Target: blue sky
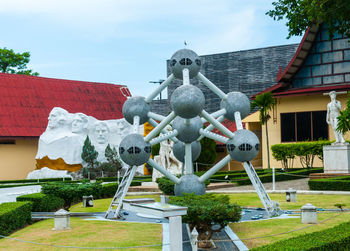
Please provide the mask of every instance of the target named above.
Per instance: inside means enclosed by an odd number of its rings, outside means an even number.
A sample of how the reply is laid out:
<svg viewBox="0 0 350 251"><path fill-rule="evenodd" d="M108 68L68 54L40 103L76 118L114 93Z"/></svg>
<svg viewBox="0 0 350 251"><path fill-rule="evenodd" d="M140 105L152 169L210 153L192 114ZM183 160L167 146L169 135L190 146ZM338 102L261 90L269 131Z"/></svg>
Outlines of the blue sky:
<svg viewBox="0 0 350 251"><path fill-rule="evenodd" d="M1 25L0 46L13 49L17 52L29 51L31 55L30 67L44 77L122 84L127 85L133 95L147 96L156 86L147 82L166 78L166 62L176 50L184 48L184 39L188 44L187 48L192 49L200 55L219 53L295 43L299 43L301 38L297 37L287 40L287 28L282 20L278 22L265 15L265 12L272 8L272 0L144 0L0 0L0 21Z"/></svg>

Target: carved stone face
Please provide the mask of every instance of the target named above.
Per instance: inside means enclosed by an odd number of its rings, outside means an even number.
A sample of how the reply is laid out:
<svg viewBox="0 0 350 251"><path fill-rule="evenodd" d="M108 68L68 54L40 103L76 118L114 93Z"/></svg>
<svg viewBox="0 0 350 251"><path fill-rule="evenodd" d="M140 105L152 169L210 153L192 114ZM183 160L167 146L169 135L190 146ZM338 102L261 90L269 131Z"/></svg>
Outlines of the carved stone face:
<svg viewBox="0 0 350 251"><path fill-rule="evenodd" d="M85 126L87 122L86 118L85 121L82 116L78 114L75 114L73 118L72 125L72 132L75 133L82 133L84 130Z"/></svg>
<svg viewBox="0 0 350 251"><path fill-rule="evenodd" d="M332 101L336 99L336 93L332 91L332 92L329 93L330 97Z"/></svg>
<svg viewBox="0 0 350 251"><path fill-rule="evenodd" d="M54 108L50 113L48 119L48 128L52 129L56 128L61 127L65 124L64 123L66 120L65 114L58 109L56 109Z"/></svg>
<svg viewBox="0 0 350 251"><path fill-rule="evenodd" d="M108 126L104 123L100 123L96 125L95 130L97 141L99 144L103 144L107 143L108 138L109 130Z"/></svg>

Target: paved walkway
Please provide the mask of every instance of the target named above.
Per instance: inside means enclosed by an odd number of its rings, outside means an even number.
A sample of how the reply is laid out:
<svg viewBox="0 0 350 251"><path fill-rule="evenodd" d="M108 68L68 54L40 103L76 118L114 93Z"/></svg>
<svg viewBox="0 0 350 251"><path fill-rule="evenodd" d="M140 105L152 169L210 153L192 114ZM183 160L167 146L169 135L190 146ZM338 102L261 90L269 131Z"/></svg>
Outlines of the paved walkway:
<svg viewBox="0 0 350 251"><path fill-rule="evenodd" d="M41 186L39 185L35 185L31 186L23 186L19 187L3 188L0 189L0 204L6 202L14 202L16 201L16 197L27 194L37 193L40 192L41 188Z"/></svg>

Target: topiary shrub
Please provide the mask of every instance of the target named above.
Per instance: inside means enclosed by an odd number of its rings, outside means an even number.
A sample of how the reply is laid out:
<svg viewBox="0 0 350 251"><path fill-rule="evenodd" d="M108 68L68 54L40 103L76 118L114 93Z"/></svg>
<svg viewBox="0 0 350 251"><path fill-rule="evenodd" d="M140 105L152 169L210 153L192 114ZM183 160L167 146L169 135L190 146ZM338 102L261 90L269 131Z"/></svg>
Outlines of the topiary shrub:
<svg viewBox="0 0 350 251"><path fill-rule="evenodd" d="M308 183L310 190L317 190L336 191L350 191L350 177L348 176L341 176L339 177L338 177L322 179L309 180Z"/></svg>
<svg viewBox="0 0 350 251"><path fill-rule="evenodd" d="M188 207L187 214L182 217L183 222L188 223L191 231L192 231L195 226L198 232L199 247L204 248L212 246L210 240L214 232L220 232L228 223L240 221L241 215L241 207L236 204L230 204L228 195L222 195L206 194L202 195L186 194L184 196L170 197L169 203L172 204ZM214 225L216 229L213 229Z"/></svg>
<svg viewBox="0 0 350 251"><path fill-rule="evenodd" d="M83 196L87 196L92 195L96 199L101 197L101 192L102 186L100 182L94 183L84 183L80 184L70 183L71 184L63 183L47 183L42 186L42 193L55 196L64 199L64 210L68 210L73 203L81 201Z"/></svg>
<svg viewBox="0 0 350 251"><path fill-rule="evenodd" d="M6 236L18 229L22 228L23 227L27 224L31 224L31 216L32 202L7 202L9 203L4 203L0 204L0 235L2 235Z"/></svg>
<svg viewBox="0 0 350 251"><path fill-rule="evenodd" d="M102 185L101 193L101 197L104 198L110 198L114 196L118 188L118 183L116 182L114 183L110 183Z"/></svg>
<svg viewBox="0 0 350 251"><path fill-rule="evenodd" d="M55 211L63 207L64 203L64 199L55 196L43 194L44 193L33 193L35 194L23 195L16 198L17 201L29 201L33 202L33 205L31 211L34 212L48 212Z"/></svg>
<svg viewBox="0 0 350 251"><path fill-rule="evenodd" d="M320 231L306 234L284 240L280 241L267 245L251 249L253 251L269 251L292 250L301 250L305 251L324 250L350 250L350 222L346 222L348 223L343 223L336 226L335 227Z"/></svg>

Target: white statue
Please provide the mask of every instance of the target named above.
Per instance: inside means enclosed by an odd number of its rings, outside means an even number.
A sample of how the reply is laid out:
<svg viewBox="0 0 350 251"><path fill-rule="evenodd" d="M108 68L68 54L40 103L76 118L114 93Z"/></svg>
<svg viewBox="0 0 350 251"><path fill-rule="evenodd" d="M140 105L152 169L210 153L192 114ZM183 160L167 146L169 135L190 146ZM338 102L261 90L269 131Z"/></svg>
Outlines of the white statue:
<svg viewBox="0 0 350 251"><path fill-rule="evenodd" d="M164 167L166 169L171 173L176 175L177 174L181 174L182 164L179 160L177 160L173 153L172 149L173 147L173 142L169 139L161 142L160 145L159 155L155 156L154 155L154 160L160 165ZM160 173L160 172L153 168L152 175L152 181L155 182L157 178L164 176ZM171 127L167 126L165 129L169 131L171 131Z"/></svg>
<svg viewBox="0 0 350 251"><path fill-rule="evenodd" d="M105 155L105 150L107 146L110 142L108 141L109 137L110 130L106 122L102 121L99 121L95 123L94 131L93 131L95 135L93 139L95 140L92 142L95 147L95 149L98 153L97 161L101 163L107 161ZM113 145L110 146L113 147Z"/></svg>
<svg viewBox="0 0 350 251"><path fill-rule="evenodd" d="M331 91L329 94L330 98L331 98L331 102L327 104L327 111L326 122L331 125L334 132L335 137L335 141L336 140L334 144L344 144L345 142L344 138L341 132L337 131L338 124L338 120L339 112L341 109L341 105L340 101L336 100L336 93L335 91Z"/></svg>

